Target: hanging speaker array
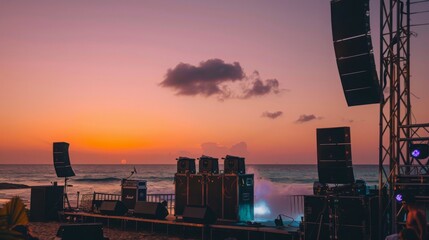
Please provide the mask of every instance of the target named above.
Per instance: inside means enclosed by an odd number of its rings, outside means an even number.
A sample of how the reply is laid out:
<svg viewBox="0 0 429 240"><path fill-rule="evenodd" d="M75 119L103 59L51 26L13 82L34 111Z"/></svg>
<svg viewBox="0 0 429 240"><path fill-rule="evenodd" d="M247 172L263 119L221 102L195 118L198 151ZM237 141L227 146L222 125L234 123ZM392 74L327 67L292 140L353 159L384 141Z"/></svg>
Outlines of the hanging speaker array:
<svg viewBox="0 0 429 240"><path fill-rule="evenodd" d="M380 103L381 99L381 93L380 86L377 75L370 32L369 9L369 0L331 0L331 18L333 39L337 65L345 96L348 106L353 106Z"/></svg>

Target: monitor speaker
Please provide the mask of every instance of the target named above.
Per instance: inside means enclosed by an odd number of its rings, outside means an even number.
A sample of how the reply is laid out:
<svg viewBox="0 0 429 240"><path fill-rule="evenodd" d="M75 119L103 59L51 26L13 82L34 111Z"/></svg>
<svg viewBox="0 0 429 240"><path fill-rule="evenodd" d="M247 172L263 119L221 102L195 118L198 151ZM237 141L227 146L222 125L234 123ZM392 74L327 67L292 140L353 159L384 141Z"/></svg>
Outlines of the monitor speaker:
<svg viewBox="0 0 429 240"><path fill-rule="evenodd" d="M214 212L209 207L195 206L186 206L183 213L183 220L186 222L198 223L207 224L212 224L216 222L217 218Z"/></svg>
<svg viewBox="0 0 429 240"><path fill-rule="evenodd" d="M245 174L245 158L234 156L227 155L224 160L224 173L227 174Z"/></svg>
<svg viewBox="0 0 429 240"><path fill-rule="evenodd" d="M369 0L331 0L331 12L332 30L336 59L339 72L344 92L348 106L365 105L367 104L380 103L382 97L374 59L372 43L370 34L369 11Z"/></svg>
<svg viewBox="0 0 429 240"><path fill-rule="evenodd" d="M104 240L103 228L102 223L81 223L79 224L66 224L60 225L59 229L58 229L56 237L57 237L63 240Z"/></svg>
<svg viewBox="0 0 429 240"><path fill-rule="evenodd" d="M160 203L152 202L137 202L135 205L134 212L134 216L150 219L164 219L168 216L168 212L167 208Z"/></svg>
<svg viewBox="0 0 429 240"><path fill-rule="evenodd" d="M58 177L70 177L75 176L75 174L72 168L70 163L69 152L69 143L63 142L54 142L53 145L53 158L54 166L56 173Z"/></svg>
<svg viewBox="0 0 429 240"><path fill-rule="evenodd" d="M193 174L196 173L195 163L195 159L191 158L184 157L180 157L177 159L177 173L189 173Z"/></svg>
<svg viewBox="0 0 429 240"><path fill-rule="evenodd" d="M128 209L122 201L102 201L101 205L99 209L100 213L102 214L116 216L121 216L125 215L126 212L127 214Z"/></svg>

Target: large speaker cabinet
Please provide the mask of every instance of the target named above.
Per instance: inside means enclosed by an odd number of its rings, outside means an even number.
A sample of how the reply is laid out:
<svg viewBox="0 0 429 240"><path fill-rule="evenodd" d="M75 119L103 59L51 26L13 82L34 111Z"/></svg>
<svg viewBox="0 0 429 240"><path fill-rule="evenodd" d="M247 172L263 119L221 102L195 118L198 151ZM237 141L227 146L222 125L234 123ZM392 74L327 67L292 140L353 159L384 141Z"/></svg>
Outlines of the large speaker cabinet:
<svg viewBox="0 0 429 240"><path fill-rule="evenodd" d="M205 175L201 174L190 174L188 180L189 185L188 198L188 205L195 206L204 206L205 204Z"/></svg>
<svg viewBox="0 0 429 240"><path fill-rule="evenodd" d="M31 188L30 218L31 221L39 222L55 220L58 220L58 211L63 210L63 198L64 190L63 186L35 186Z"/></svg>
<svg viewBox="0 0 429 240"><path fill-rule="evenodd" d="M223 219L237 221L249 221L253 220L254 216L254 174L245 174L241 175L233 174L225 174L223 184Z"/></svg>
<svg viewBox="0 0 429 240"><path fill-rule="evenodd" d="M304 228L306 240L321 239L339 239L362 240L370 239L374 240L378 238L378 196L304 196Z"/></svg>
<svg viewBox="0 0 429 240"><path fill-rule="evenodd" d="M134 209L135 206L137 202L144 202L146 201L147 193L147 181L143 180L134 180L122 179L121 188L121 200L125 205L128 209Z"/></svg>
<svg viewBox="0 0 429 240"><path fill-rule="evenodd" d="M175 174L175 216L181 216L186 206L206 206L210 208L218 219L234 221L249 221L254 219L254 178L253 174L187 174Z"/></svg>
<svg viewBox="0 0 429 240"><path fill-rule="evenodd" d="M177 173L176 172L174 181L175 183L175 200L174 211L174 215L179 216L183 214L184 209L188 203L188 189L189 191L188 182L188 178L187 174L183 174Z"/></svg>

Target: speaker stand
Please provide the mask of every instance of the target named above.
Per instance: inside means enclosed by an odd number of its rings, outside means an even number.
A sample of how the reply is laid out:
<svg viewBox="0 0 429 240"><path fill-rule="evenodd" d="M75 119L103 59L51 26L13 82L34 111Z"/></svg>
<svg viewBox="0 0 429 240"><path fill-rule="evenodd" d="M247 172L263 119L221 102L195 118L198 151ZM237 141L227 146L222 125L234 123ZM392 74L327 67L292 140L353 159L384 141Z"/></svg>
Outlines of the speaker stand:
<svg viewBox="0 0 429 240"><path fill-rule="evenodd" d="M64 182L64 190L63 199L64 197L63 204L63 208L66 209L70 210L71 208L71 206L68 198L67 191L67 183L68 179L66 176L64 179L65 184ZM65 208L65 206L67 203L67 208Z"/></svg>

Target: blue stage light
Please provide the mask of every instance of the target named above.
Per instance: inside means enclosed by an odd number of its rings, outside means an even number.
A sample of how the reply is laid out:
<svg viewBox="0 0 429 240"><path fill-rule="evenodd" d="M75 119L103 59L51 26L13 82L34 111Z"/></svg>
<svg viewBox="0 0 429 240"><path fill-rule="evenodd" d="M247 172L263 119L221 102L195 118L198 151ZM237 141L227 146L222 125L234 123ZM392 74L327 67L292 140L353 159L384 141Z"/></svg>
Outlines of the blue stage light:
<svg viewBox="0 0 429 240"><path fill-rule="evenodd" d="M411 153L412 156L416 158L418 158L419 157L421 153L418 149L414 149Z"/></svg>
<svg viewBox="0 0 429 240"><path fill-rule="evenodd" d="M395 198L398 202L402 202L403 201L403 197L402 194L397 194L395 197Z"/></svg>
<svg viewBox="0 0 429 240"><path fill-rule="evenodd" d="M429 145L427 144L410 144L409 147L409 152L411 156L412 157L416 159L424 159L429 157Z"/></svg>

